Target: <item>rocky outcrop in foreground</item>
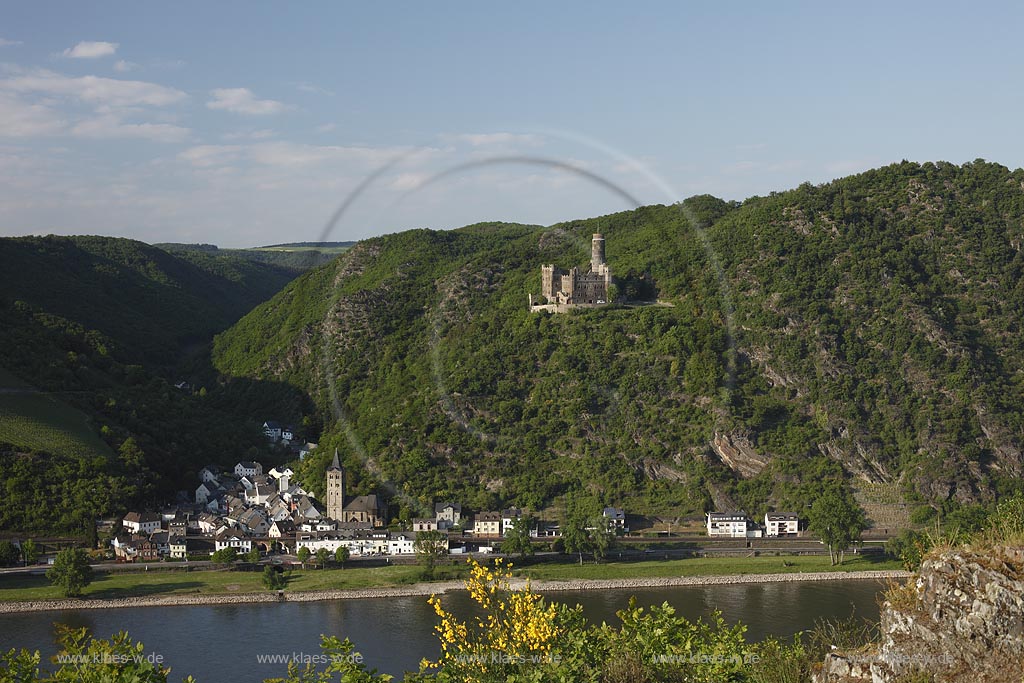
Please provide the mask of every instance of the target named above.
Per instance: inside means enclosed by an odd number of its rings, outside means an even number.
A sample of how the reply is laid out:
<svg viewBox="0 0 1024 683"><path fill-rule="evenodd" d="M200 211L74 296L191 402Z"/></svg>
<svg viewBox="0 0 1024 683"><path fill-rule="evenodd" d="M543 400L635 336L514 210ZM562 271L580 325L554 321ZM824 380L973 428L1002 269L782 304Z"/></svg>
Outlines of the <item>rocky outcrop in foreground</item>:
<svg viewBox="0 0 1024 683"><path fill-rule="evenodd" d="M904 587L891 590L881 612L881 643L863 651L827 654L822 671L814 676L815 683L892 683L923 680L945 683L968 681L972 683L1022 683L1024 679L1024 547L999 547L983 552L961 549L946 551L924 562L917 576Z"/></svg>

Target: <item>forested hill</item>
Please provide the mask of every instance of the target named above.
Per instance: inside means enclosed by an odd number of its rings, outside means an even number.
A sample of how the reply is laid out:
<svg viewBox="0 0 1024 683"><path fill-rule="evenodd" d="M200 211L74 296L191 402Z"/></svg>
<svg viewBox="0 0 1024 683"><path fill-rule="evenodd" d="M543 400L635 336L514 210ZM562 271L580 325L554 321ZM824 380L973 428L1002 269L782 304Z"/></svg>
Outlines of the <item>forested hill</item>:
<svg viewBox="0 0 1024 683"><path fill-rule="evenodd" d="M1017 485L1021 464L1024 357L1020 329L1024 306L1024 172L981 161L963 165L901 163L839 180L731 204L707 197L542 228L495 224L445 232L413 231L367 240L336 260L296 280L215 340L214 362L223 373L290 382L313 396L325 416L332 414L327 383L332 381L345 416L319 453L328 454L336 442L360 480L355 488L398 491L411 509L449 495L481 510L512 502L538 509L578 486L634 511L681 513L713 504L803 509L821 480L843 472L850 482L896 483L911 502L949 508ZM540 264L585 265L593 232L603 232L620 293L663 300L666 306L610 307L558 315L527 312L527 293L540 294ZM316 485L325 463L307 460L304 474ZM690 221L706 222L706 243Z"/></svg>
<svg viewBox="0 0 1024 683"><path fill-rule="evenodd" d="M295 274L285 269L232 257L194 251L173 254L137 241L105 237L46 237L0 238L0 297L5 305L61 318L103 335L115 348L108 349L124 360L169 366L178 361L182 350L193 343L205 341L282 288Z"/></svg>
<svg viewBox="0 0 1024 683"><path fill-rule="evenodd" d="M96 516L122 513L131 506L163 506L182 487L194 488L194 473L207 462L220 463L245 455L269 459L256 450L265 447L259 426L267 409L297 410L286 393L249 382L219 383L208 365L208 345L213 336L280 289L293 275L284 269L226 256L197 253L174 255L132 240L98 237L0 238L0 480L8 495L0 510L0 530L60 532L91 531ZM174 388L180 379L191 386Z"/></svg>

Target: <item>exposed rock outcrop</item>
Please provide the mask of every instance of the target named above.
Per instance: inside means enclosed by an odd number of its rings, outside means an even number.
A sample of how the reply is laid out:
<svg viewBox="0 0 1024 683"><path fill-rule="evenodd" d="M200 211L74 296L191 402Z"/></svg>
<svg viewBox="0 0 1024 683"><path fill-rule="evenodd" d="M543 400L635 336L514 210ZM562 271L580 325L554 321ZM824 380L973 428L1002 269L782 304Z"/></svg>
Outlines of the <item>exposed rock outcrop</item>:
<svg viewBox="0 0 1024 683"><path fill-rule="evenodd" d="M924 562L919 572L906 587L892 591L881 612L881 642L872 649L850 653L835 652L827 655L822 670L814 676L815 683L896 683L913 675L929 675L937 683L1022 683L1024 675L1024 547L999 547L982 553L964 549L948 551Z"/></svg>
<svg viewBox="0 0 1024 683"><path fill-rule="evenodd" d="M740 476L746 478L756 476L768 465L768 458L760 454L755 450L747 437L740 434L726 434L716 433L711 443L711 447L724 464Z"/></svg>

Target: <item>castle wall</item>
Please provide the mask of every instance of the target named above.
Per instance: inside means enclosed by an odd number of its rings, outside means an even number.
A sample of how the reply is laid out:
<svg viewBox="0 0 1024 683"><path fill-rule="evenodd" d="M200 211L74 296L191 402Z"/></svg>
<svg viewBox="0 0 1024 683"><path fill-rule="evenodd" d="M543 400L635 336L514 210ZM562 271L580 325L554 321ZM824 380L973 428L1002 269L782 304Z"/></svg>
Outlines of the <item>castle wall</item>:
<svg viewBox="0 0 1024 683"><path fill-rule="evenodd" d="M608 291L612 280L611 271L605 261L604 244L604 236L599 233L593 235L591 264L588 272L583 272L576 266L566 272L552 265L541 265L542 293L548 305L554 305L557 312L567 306L582 305L599 305L608 303ZM531 305L531 310L540 310L547 307Z"/></svg>

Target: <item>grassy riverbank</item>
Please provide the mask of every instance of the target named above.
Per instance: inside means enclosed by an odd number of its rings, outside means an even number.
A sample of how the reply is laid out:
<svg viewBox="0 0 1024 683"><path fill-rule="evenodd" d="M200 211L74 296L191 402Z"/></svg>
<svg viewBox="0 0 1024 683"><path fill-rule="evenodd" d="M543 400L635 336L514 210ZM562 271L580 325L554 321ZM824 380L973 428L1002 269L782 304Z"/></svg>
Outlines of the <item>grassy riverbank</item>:
<svg viewBox="0 0 1024 683"><path fill-rule="evenodd" d="M831 568L827 557L758 557L754 558L703 558L622 563L590 564L551 564L537 565L515 572L520 576L541 580L560 580L635 579L665 577L685 577L824 572L834 570L851 571L900 569L898 562L854 557L841 567ZM212 570L187 572L183 570L169 571L98 573L82 596L91 599L110 599L183 595L224 595L266 592L259 572ZM376 568L314 569L292 572L287 591L352 590L410 585L421 580L421 569L416 566L389 566ZM0 601L57 600L62 596L43 576L0 575ZM442 581L464 576L463 565L443 568Z"/></svg>
<svg viewBox="0 0 1024 683"><path fill-rule="evenodd" d="M650 560L643 562L610 562L603 564L544 564L517 570L515 575L541 580L574 580L625 579L685 576L689 577L758 574L777 574L840 571L891 570L903 569L898 561L864 556L855 556L846 560L842 566L830 567L828 556L792 556L788 557L720 557L673 560Z"/></svg>

